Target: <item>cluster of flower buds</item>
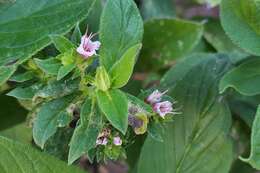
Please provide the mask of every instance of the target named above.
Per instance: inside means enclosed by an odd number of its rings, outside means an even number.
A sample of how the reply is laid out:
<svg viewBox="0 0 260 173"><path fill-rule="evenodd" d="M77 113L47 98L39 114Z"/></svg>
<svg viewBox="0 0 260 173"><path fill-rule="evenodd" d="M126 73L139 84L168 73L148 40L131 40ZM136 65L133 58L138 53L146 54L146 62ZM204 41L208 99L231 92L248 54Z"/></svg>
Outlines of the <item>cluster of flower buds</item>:
<svg viewBox="0 0 260 173"><path fill-rule="evenodd" d="M86 59L94 55L96 55L96 52L99 48L101 44L99 41L94 41L90 40L97 34L94 34L90 33L90 35L86 35L88 34L88 28L84 36L82 36L80 45L79 46L77 49L77 52Z"/></svg>
<svg viewBox="0 0 260 173"><path fill-rule="evenodd" d="M111 130L109 128L105 128L98 136L98 137L96 141L96 145L107 145L109 141L110 133L111 135ZM115 136L114 138L113 136L113 144L117 146L121 146L122 144L122 140L119 136Z"/></svg>
<svg viewBox="0 0 260 173"><path fill-rule="evenodd" d="M175 113L173 111L173 104L169 101L162 101L161 103L162 97L167 91L163 92L161 92L157 90L154 91L147 97L145 101L151 105L152 105L153 111L159 114L160 117L165 118L166 115L171 113Z"/></svg>
<svg viewBox="0 0 260 173"><path fill-rule="evenodd" d="M143 134L147 131L147 127L149 119L148 118L146 114L136 106L131 104L129 104L129 108L128 113L129 113L128 118L128 123L133 129L135 133L135 134L139 135Z"/></svg>

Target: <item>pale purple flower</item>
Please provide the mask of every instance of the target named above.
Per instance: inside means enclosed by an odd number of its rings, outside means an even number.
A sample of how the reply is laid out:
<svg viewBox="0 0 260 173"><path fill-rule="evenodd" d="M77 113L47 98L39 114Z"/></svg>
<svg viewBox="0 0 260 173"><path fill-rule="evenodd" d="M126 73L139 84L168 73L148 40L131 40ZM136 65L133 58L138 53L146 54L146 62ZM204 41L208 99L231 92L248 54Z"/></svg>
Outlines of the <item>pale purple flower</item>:
<svg viewBox="0 0 260 173"><path fill-rule="evenodd" d="M77 49L77 52L81 55L86 59L92 56L97 54L96 52L99 48L101 44L99 41L94 41L90 40L96 35L91 33L88 37L87 32L86 33L86 34L82 36L81 41L81 43Z"/></svg>
<svg viewBox="0 0 260 173"><path fill-rule="evenodd" d="M162 97L167 91L163 92L158 91L160 90L156 90L154 91L146 98L146 102L150 103L148 104L153 104L157 103L161 101Z"/></svg>
<svg viewBox="0 0 260 173"><path fill-rule="evenodd" d="M100 137L102 138L98 138L96 142L96 145L107 145L108 141L109 140L105 137Z"/></svg>
<svg viewBox="0 0 260 173"><path fill-rule="evenodd" d="M119 146L123 145L122 144L122 141L120 137L114 137L113 140L114 145Z"/></svg>
<svg viewBox="0 0 260 173"><path fill-rule="evenodd" d="M164 118L166 114L173 113L174 113L173 110L172 103L168 101L164 101L164 102L155 103L153 106L153 110L157 113L163 118Z"/></svg>

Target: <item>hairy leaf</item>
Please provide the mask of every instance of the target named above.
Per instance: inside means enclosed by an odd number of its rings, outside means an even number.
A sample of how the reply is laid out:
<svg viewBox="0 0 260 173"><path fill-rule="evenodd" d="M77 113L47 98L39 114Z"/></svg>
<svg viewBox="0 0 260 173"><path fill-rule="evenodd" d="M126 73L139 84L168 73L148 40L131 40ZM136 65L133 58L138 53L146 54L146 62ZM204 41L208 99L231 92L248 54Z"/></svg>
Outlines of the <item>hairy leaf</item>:
<svg viewBox="0 0 260 173"><path fill-rule="evenodd" d="M110 75L112 79L112 87L115 88L120 88L126 85L131 76L133 72L135 63L136 61L137 53L138 55L140 48L141 50L141 44L138 44L128 49L123 55L112 67L110 73Z"/></svg>
<svg viewBox="0 0 260 173"><path fill-rule="evenodd" d="M178 19L154 19L146 22L144 26L144 33L143 48L140 55L139 61L137 64L140 70L146 69L150 70L154 68L160 68L165 65L172 61L185 55L191 51L200 40L202 36L203 28L202 24L197 23Z"/></svg>
<svg viewBox="0 0 260 173"><path fill-rule="evenodd" d="M246 159L242 158L240 159L243 161L248 163L253 167L258 170L260 169L260 162L259 149L260 140L259 142L260 134L259 128L260 124L260 106L258 106L258 110L257 110L255 118L253 124L251 136L251 152L249 158Z"/></svg>
<svg viewBox="0 0 260 173"><path fill-rule="evenodd" d="M39 112L36 116L36 119L34 123L33 130L33 137L36 144L43 148L45 143L56 131L58 127L62 127L66 125L69 121L68 114L66 108L70 105L73 100L75 96L73 95L68 95L70 96L63 97L46 103L40 108Z"/></svg>
<svg viewBox="0 0 260 173"><path fill-rule="evenodd" d="M3 85L12 75L15 71L15 69L16 71L15 66L9 66L5 67L7 66L4 66L0 67L0 85Z"/></svg>
<svg viewBox="0 0 260 173"><path fill-rule="evenodd" d="M260 46L259 48L260 42L260 1L258 0L222 0L221 5L221 22L224 29L227 34L231 39L235 43L242 48L249 52L253 54L260 55Z"/></svg>
<svg viewBox="0 0 260 173"><path fill-rule="evenodd" d="M20 60L16 63L21 63L30 57L38 51L49 44L52 40L48 36L55 34L63 34L70 30L76 23L78 21L86 17L93 4L95 3L95 0L38 0L37 3L32 3L31 0L19 0L11 4L8 8L0 9L0 58L0 66L10 62L14 60Z"/></svg>
<svg viewBox="0 0 260 173"><path fill-rule="evenodd" d="M34 59L34 61L39 68L44 72L47 74L52 75L57 75L60 68L62 64L61 63L58 59L54 58L50 58L48 59Z"/></svg>
<svg viewBox="0 0 260 173"><path fill-rule="evenodd" d="M70 64L65 66L60 67L57 75L57 80L61 80L62 79L66 76L72 71L73 71L73 69L77 66L74 64Z"/></svg>
<svg viewBox="0 0 260 173"><path fill-rule="evenodd" d="M165 172L166 173L207 173L211 172L226 173L229 171L233 158L231 140L227 137L231 124L231 119L230 112L222 97L218 93L218 82L221 77L231 65L228 57L223 55L204 55L204 57L194 55L193 57L188 57L176 65L166 76L162 82L164 87L169 89L168 94L179 102L174 107L181 107L182 114L175 116L173 122L166 125L165 130L162 137L164 142L158 142L154 140L149 135L145 142L138 162L138 173L146 173L150 172L157 173ZM164 83L165 79L171 80L171 82ZM199 61L193 59L204 59ZM182 68L186 67L185 72ZM173 86L171 83L175 83ZM191 63L193 61L197 62Z"/></svg>
<svg viewBox="0 0 260 173"><path fill-rule="evenodd" d="M87 154L89 150L95 147L97 138L100 131L101 131L103 124L102 120L102 116L98 109L98 108L95 102L91 103L91 99L86 99L85 103L81 109L80 120L80 124L75 130L70 143L70 149L69 154L68 163L71 164L81 156L84 154Z"/></svg>
<svg viewBox="0 0 260 173"><path fill-rule="evenodd" d="M27 145L24 145L7 139L3 137L0 137L0 172L5 173L36 173L34 172L41 173L53 172L74 173L83 173L83 171L81 171L77 168L76 167L68 166L63 162L59 160L44 153L42 153L38 151Z"/></svg>
<svg viewBox="0 0 260 173"><path fill-rule="evenodd" d="M239 92L244 95L251 96L255 95L260 94L260 87L259 89L260 81L260 61L257 57L256 59L249 60L237 67L228 72L221 80L219 87L221 93L223 93L227 88L231 87L235 89Z"/></svg>
<svg viewBox="0 0 260 173"><path fill-rule="evenodd" d="M101 64L105 66L108 71L123 55L129 48L141 42L142 38L143 30L143 24L142 19L136 6L133 0L108 0L106 6L105 6L101 17L100 30L100 39L102 46L101 45L100 56Z"/></svg>
<svg viewBox="0 0 260 173"><path fill-rule="evenodd" d="M128 104L127 99L124 93L121 91L117 89L112 89L104 92L102 91L97 91L97 96L98 104L101 110L105 115L106 117L114 127L124 134L125 134L127 129L128 123Z"/></svg>
<svg viewBox="0 0 260 173"><path fill-rule="evenodd" d="M64 53L70 50L75 48L75 45L66 38L66 37L58 35L51 35L50 37L55 46L59 51L60 53Z"/></svg>

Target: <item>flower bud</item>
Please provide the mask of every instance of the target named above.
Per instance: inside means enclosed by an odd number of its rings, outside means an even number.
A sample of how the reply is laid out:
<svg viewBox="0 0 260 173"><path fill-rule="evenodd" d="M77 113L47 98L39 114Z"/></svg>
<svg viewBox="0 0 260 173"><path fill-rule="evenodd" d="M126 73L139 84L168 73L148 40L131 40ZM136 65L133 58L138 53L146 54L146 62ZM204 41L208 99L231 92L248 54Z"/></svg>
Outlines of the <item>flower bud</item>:
<svg viewBox="0 0 260 173"><path fill-rule="evenodd" d="M155 103L153 106L153 110L157 113L163 118L164 118L166 114L173 113L173 110L172 103L168 101L164 101L164 102Z"/></svg>
<svg viewBox="0 0 260 173"><path fill-rule="evenodd" d="M146 102L150 104L154 104L161 101L162 96L167 92L168 91L166 91L162 93L158 90L153 91L146 99Z"/></svg>
<svg viewBox="0 0 260 173"><path fill-rule="evenodd" d="M119 137L114 137L113 140L114 145L119 146L123 145L122 144L122 141L120 137L118 136Z"/></svg>

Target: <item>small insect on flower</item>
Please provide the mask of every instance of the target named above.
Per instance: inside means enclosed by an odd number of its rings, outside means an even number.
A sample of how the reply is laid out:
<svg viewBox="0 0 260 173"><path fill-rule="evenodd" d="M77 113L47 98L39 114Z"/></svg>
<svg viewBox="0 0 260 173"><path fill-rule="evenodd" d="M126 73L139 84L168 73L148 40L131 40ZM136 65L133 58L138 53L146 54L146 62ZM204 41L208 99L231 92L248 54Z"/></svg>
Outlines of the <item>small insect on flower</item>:
<svg viewBox="0 0 260 173"><path fill-rule="evenodd" d="M96 33L94 34L90 33L89 37L87 34L88 30L88 28L85 34L86 35L83 35L81 39L81 43L77 49L77 52L81 55L86 59L92 56L97 54L96 52L99 48L101 44L99 41L94 41L90 40L96 35Z"/></svg>
<svg viewBox="0 0 260 173"><path fill-rule="evenodd" d="M163 92L158 91L160 90L156 90L154 91L147 97L145 101L150 104L154 104L160 102L162 98L162 97L167 91L167 90Z"/></svg>
<svg viewBox="0 0 260 173"><path fill-rule="evenodd" d="M114 137L113 140L114 145L119 146L123 145L122 144L122 141L120 137L118 136L119 137Z"/></svg>
<svg viewBox="0 0 260 173"><path fill-rule="evenodd" d="M173 113L174 113L173 111L173 107L172 103L168 101L164 101L164 102L155 103L153 106L153 110L157 113L163 118L164 118L166 114Z"/></svg>

